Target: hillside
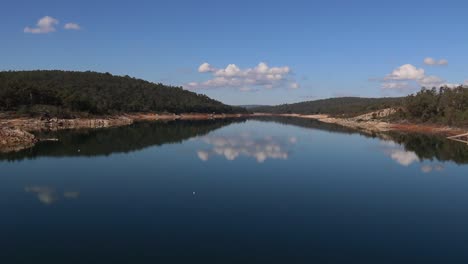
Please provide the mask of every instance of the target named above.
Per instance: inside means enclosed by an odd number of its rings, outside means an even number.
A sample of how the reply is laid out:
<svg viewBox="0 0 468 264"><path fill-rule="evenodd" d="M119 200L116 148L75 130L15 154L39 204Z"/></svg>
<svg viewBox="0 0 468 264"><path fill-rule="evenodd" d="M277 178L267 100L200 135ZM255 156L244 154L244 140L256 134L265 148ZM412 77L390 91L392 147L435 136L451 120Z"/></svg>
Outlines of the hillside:
<svg viewBox="0 0 468 264"><path fill-rule="evenodd" d="M460 86L455 88L444 87L428 89L422 88L419 92L405 97L387 98L365 98L351 97L335 98L274 106L266 106L249 109L251 111L259 113L288 114L300 114L304 115L319 114L325 114L333 117L361 119L384 119L393 123L429 124L440 125L445 125L462 128L468 127L468 87L464 86ZM376 113L385 109L389 109L386 114L380 116Z"/></svg>
<svg viewBox="0 0 468 264"><path fill-rule="evenodd" d="M252 108L251 111L256 112L282 114L286 113L307 114L327 114L335 116L354 116L378 110L396 106L400 106L403 102L403 97L393 98L370 98L348 97L342 97L340 98L334 98L303 102L291 104L286 104L275 106L268 106Z"/></svg>
<svg viewBox="0 0 468 264"><path fill-rule="evenodd" d="M66 116L77 113L100 114L109 114L125 112L140 112L201 113L240 113L247 112L244 108L229 106L208 97L185 90L180 87L167 86L159 83L157 84L127 76L115 76L108 73L60 71L9 71L0 73L0 111L14 111L27 114L46 114L61 116Z"/></svg>

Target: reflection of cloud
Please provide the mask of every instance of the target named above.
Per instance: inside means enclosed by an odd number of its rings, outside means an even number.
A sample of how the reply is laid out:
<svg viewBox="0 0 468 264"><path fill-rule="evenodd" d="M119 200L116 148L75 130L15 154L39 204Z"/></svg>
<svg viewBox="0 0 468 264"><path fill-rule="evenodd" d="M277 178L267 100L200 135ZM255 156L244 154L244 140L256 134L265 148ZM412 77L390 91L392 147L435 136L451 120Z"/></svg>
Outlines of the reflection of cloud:
<svg viewBox="0 0 468 264"><path fill-rule="evenodd" d="M207 161L209 158L209 153L206 151L198 151L197 154L200 159L200 160L205 161Z"/></svg>
<svg viewBox="0 0 468 264"><path fill-rule="evenodd" d="M297 143L297 138L295 137L290 137L289 140L290 143L295 144Z"/></svg>
<svg viewBox="0 0 468 264"><path fill-rule="evenodd" d="M35 193L40 202L44 204L49 205L54 203L59 200L60 197L56 190L53 188L45 186L32 186L28 187L25 187L25 192L30 193ZM63 193L63 197L66 198L70 199L74 199L78 198L80 193L76 191L66 191Z"/></svg>
<svg viewBox="0 0 468 264"><path fill-rule="evenodd" d="M383 148L384 152L399 164L406 167L416 162L422 162L415 152L403 150L405 149L402 146L392 141L382 141L380 143ZM435 171L440 171L444 170L444 166L439 163L435 164L429 164L421 165L421 171L424 173L429 173Z"/></svg>
<svg viewBox="0 0 468 264"><path fill-rule="evenodd" d="M414 152L405 151L401 150L393 150L390 155L392 159L399 163L399 164L404 166L408 166L414 162L416 162L420 160Z"/></svg>
<svg viewBox="0 0 468 264"><path fill-rule="evenodd" d="M382 141L381 144L384 148L384 152L387 154L395 161L399 164L403 166L408 166L415 162L419 162L420 160L416 154L415 152L409 151L404 150L403 147L391 141Z"/></svg>
<svg viewBox="0 0 468 264"><path fill-rule="evenodd" d="M247 133L242 133L244 134L233 136L209 136L202 138L204 142L212 146L212 150L199 150L197 154L201 161L207 161L211 156L215 155L222 156L228 160L234 160L240 156L243 156L255 158L257 162L261 163L268 159L282 159L284 160L288 158L289 152L287 149L291 144L295 144L297 142L297 138L291 137L285 140L276 139L270 136L256 137Z"/></svg>
<svg viewBox="0 0 468 264"><path fill-rule="evenodd" d="M29 193L33 193L37 194L37 198L43 203L48 205L54 203L58 198L56 194L55 190L49 187L37 186L33 186L31 187L27 187L26 186L25 191Z"/></svg>
<svg viewBox="0 0 468 264"><path fill-rule="evenodd" d="M434 165L425 165L421 166L421 171L425 173L429 173L433 171L440 171L444 170L444 166L441 164L436 164Z"/></svg>

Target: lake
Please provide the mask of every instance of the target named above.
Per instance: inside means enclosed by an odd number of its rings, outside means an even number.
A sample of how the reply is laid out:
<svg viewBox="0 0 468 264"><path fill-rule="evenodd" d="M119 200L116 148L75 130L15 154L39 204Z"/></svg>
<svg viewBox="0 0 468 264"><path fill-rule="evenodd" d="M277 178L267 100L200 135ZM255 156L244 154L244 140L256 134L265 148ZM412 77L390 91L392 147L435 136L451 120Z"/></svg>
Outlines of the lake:
<svg viewBox="0 0 468 264"><path fill-rule="evenodd" d="M468 146L435 136L393 133L372 135L312 120L289 118L260 118L253 120L232 120L176 121L164 123L139 123L126 127L95 130L61 131L40 136L59 138L57 142L41 142L33 148L14 153L0 154L0 256L3 263L284 263L468 263Z"/></svg>

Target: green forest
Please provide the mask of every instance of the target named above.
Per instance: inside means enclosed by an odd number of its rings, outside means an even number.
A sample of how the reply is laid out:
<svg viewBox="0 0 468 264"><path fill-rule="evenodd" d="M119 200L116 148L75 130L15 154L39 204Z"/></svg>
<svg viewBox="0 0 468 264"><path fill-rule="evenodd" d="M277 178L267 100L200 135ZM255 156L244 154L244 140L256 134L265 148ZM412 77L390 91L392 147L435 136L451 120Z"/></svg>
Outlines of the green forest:
<svg viewBox="0 0 468 264"><path fill-rule="evenodd" d="M468 126L468 88L461 86L455 88L442 87L439 89L434 88L430 89L423 89L417 93L406 97L404 101L403 106L392 118L399 120L406 120L412 122L435 123L440 124L460 126L464 127Z"/></svg>
<svg viewBox="0 0 468 264"><path fill-rule="evenodd" d="M28 114L48 114L65 117L78 114L112 114L122 112L152 112L189 113L237 113L246 112L245 108L229 106L210 98L205 95L198 94L185 90L180 87L167 86L160 83L157 84L127 76L115 76L108 73L61 71L9 71L0 73L0 110Z"/></svg>
<svg viewBox="0 0 468 264"><path fill-rule="evenodd" d="M333 98L289 104L285 104L276 106L264 106L250 109L250 111L268 113L286 113L309 114L327 114L337 116L351 117L385 108L401 106L404 98L400 97L396 98L371 98L349 97L342 97L338 98Z"/></svg>

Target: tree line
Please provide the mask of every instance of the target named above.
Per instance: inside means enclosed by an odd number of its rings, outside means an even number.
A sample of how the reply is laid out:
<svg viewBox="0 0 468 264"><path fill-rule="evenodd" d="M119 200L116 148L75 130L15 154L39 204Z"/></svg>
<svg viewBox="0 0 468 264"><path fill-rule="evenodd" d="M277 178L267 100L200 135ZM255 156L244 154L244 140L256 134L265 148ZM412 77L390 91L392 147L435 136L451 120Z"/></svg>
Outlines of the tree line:
<svg viewBox="0 0 468 264"><path fill-rule="evenodd" d="M276 106L263 106L249 109L254 112L273 113L279 114L284 113L309 114L325 114L344 117L351 117L385 108L401 106L404 99L400 97L396 98L371 98L349 97L341 97L339 98L333 98L302 102L290 104L284 104Z"/></svg>
<svg viewBox="0 0 468 264"><path fill-rule="evenodd" d="M229 106L203 95L194 93L179 87L169 86L158 83L154 83L126 76L115 76L108 73L61 71L14 71L0 72L0 111L16 111L34 114L43 113L58 115L67 115L71 113L110 114L121 112L140 112L201 113L234 113L247 112L244 108Z"/></svg>

